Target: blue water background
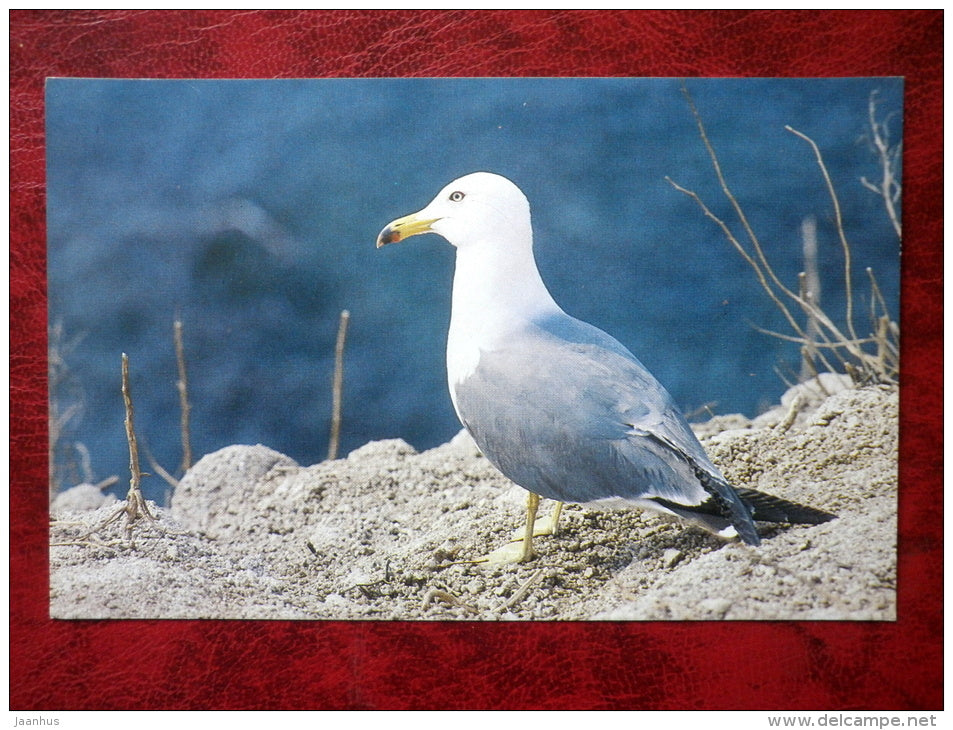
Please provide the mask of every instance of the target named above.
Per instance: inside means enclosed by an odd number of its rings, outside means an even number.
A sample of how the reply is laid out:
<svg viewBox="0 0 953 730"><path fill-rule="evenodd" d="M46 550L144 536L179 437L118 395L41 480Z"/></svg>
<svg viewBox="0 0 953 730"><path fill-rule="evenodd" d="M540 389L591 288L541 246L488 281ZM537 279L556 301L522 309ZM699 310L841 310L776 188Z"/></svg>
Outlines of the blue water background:
<svg viewBox="0 0 953 730"><path fill-rule="evenodd" d="M695 191L742 237L743 231L720 189L677 79L566 79L169 81L52 79L47 84L49 319L62 328L69 377L56 393L63 407L78 402L81 411L67 424L59 454L64 474L75 473L76 442L88 448L94 479L117 474L121 493L129 473L120 384L121 352L129 353L137 432L145 447L171 472L182 461L172 322L177 313L184 320L195 458L231 443L263 443L308 465L327 456L335 340L341 309L351 311L345 363L341 454L374 439L401 437L421 450L445 442L459 430L447 392L444 358L454 250L434 234L376 251L375 236L389 220L422 208L446 182L475 170L492 170L516 181L532 204L538 265L556 300L569 312L616 335L665 384L685 413L711 403L711 412L756 415L784 392L781 374L799 370L797 346L761 333L756 327L788 332L786 323L716 225L664 177ZM843 316L843 263L830 199L809 145L783 128L788 123L818 142L839 195L845 229L853 248L858 331L868 333L866 267L872 267L896 318L898 314L900 247L879 198L861 185L860 178L879 179L878 162L865 140L869 95L876 90L894 142L902 135L902 79L696 80L687 81L730 184L782 279L793 288L803 267L799 229L805 216L817 216L824 308ZM156 477L145 482L146 495L160 500L168 486Z"/></svg>

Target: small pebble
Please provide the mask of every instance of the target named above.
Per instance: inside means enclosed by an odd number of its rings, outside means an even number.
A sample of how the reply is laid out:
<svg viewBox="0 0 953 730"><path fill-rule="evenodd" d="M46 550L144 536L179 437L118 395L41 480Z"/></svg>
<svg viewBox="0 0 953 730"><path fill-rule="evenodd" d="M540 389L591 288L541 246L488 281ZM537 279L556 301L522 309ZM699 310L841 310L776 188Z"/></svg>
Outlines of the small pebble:
<svg viewBox="0 0 953 730"><path fill-rule="evenodd" d="M339 594L335 593L331 593L325 597L324 602L326 605L335 606L346 606L349 602L346 598Z"/></svg>
<svg viewBox="0 0 953 730"><path fill-rule="evenodd" d="M513 589L515 583L511 580L505 582L501 585L496 588L494 592L498 596L503 596L509 594Z"/></svg>
<svg viewBox="0 0 953 730"><path fill-rule="evenodd" d="M479 579L480 578L475 578L468 583L466 587L467 592L472 595L477 595L481 593L485 590L485 582Z"/></svg>
<svg viewBox="0 0 953 730"><path fill-rule="evenodd" d="M700 605L704 610L717 615L719 617L723 617L731 607L731 601L724 598L710 598L701 601Z"/></svg>

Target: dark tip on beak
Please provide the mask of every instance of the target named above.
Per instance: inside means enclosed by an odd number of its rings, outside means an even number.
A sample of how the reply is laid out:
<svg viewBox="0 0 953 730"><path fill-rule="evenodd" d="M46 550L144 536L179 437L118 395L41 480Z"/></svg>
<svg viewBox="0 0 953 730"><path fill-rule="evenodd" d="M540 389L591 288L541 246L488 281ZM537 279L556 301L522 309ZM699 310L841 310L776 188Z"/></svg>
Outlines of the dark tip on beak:
<svg viewBox="0 0 953 730"><path fill-rule="evenodd" d="M376 247L379 248L387 244L399 242L401 239L401 234L398 230L388 225L380 233L377 239Z"/></svg>

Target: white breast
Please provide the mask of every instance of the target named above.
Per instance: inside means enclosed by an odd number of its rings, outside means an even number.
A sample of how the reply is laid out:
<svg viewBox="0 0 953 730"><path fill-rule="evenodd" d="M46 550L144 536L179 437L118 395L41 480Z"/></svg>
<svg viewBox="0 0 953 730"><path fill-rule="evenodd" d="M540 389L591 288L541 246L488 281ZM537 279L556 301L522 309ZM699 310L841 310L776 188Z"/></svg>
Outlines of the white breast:
<svg viewBox="0 0 953 730"><path fill-rule="evenodd" d="M460 415L456 399L456 387L463 382L475 372L480 359L481 351L479 345L475 340L460 336L455 337L451 328L447 349L447 377L450 396L455 410L459 419Z"/></svg>
<svg viewBox="0 0 953 730"><path fill-rule="evenodd" d="M447 347L447 375L450 394L456 410L456 387L476 371L482 353L492 351L515 332L525 328L537 318L561 311L552 299L540 277L529 245L516 245L504 240L457 248L453 287L451 319Z"/></svg>

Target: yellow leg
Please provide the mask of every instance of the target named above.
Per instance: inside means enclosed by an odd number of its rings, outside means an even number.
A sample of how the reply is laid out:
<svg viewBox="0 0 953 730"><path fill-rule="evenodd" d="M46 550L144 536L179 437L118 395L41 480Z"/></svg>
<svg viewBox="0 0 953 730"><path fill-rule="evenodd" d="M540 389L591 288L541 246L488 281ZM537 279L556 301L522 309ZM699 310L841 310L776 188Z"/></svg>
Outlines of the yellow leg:
<svg viewBox="0 0 953 730"><path fill-rule="evenodd" d="M533 536L556 535L558 522L563 506L564 502L556 502L553 510L548 517L537 520L535 525Z"/></svg>
<svg viewBox="0 0 953 730"><path fill-rule="evenodd" d="M532 540L535 533L536 519L540 498L535 493L529 492L527 502L527 516L522 538L511 542L493 551L488 555L472 562L490 564L500 564L524 562L531 560L536 555L532 545Z"/></svg>
<svg viewBox="0 0 953 730"><path fill-rule="evenodd" d="M540 499L538 495L532 492L529 492L527 503L527 518L523 540L523 548L519 562L525 562L535 557L535 553L533 549L532 542L535 532L536 516L538 509Z"/></svg>

